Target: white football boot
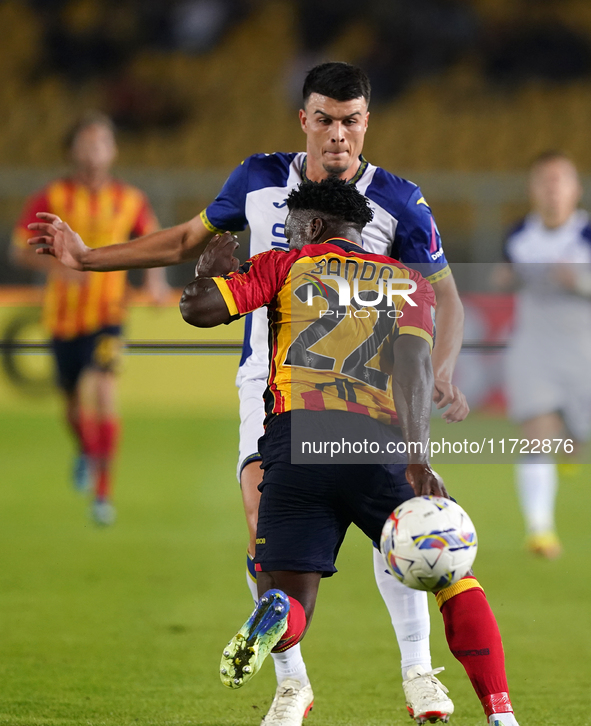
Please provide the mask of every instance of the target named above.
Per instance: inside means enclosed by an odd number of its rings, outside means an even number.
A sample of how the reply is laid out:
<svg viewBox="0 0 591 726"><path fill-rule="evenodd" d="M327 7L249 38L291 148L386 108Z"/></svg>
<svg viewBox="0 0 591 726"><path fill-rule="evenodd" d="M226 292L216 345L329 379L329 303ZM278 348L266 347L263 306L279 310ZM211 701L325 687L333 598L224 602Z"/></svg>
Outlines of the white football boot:
<svg viewBox="0 0 591 726"><path fill-rule="evenodd" d="M261 726L302 726L303 721L312 709L314 696L310 684L302 687L299 680L287 678L278 685L274 699L268 712L261 722Z"/></svg>
<svg viewBox="0 0 591 726"><path fill-rule="evenodd" d="M109 502L105 500L96 500L92 505L90 514L93 521L100 526L108 526L113 525L116 519L116 511L113 505Z"/></svg>
<svg viewBox="0 0 591 726"><path fill-rule="evenodd" d="M410 668L407 674L407 679L403 681L403 688L406 698L407 711L417 724L425 724L428 720L432 723L439 721L447 723L454 710L453 701L447 696L448 690L435 676L442 671L443 667L428 671L418 664Z"/></svg>

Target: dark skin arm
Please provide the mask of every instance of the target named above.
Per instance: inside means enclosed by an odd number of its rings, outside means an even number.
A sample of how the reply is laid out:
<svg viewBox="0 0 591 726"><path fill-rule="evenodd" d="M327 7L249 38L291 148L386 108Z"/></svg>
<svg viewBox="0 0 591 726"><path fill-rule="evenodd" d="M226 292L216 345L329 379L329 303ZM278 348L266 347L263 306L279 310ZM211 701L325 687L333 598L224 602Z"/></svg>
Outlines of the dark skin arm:
<svg viewBox="0 0 591 726"><path fill-rule="evenodd" d="M463 306L459 297L452 274L433 284L437 302L435 317L437 333L432 358L432 362L434 374L434 387L433 400L439 410L449 404L449 408L443 413L442 418L449 423L462 421L469 414L469 408L465 397L458 387L452 383L452 374L462 345L464 314Z"/></svg>
<svg viewBox="0 0 591 726"><path fill-rule="evenodd" d="M229 322L231 316L225 301L217 286L211 278L227 274L238 269L239 263L238 259L234 257L234 252L238 246L236 238L228 232L213 238L204 251L196 267L196 278L185 287L180 302L180 310L184 320L188 323L197 327L208 328Z"/></svg>
<svg viewBox="0 0 591 726"><path fill-rule="evenodd" d="M400 335L394 343L394 363L392 379L393 393L397 413L409 453L406 477L417 496L423 495L448 496L442 480L436 476L429 465L427 447L430 431L430 416L433 385L433 374L429 346L426 340L413 335ZM421 446L408 446L415 442Z"/></svg>

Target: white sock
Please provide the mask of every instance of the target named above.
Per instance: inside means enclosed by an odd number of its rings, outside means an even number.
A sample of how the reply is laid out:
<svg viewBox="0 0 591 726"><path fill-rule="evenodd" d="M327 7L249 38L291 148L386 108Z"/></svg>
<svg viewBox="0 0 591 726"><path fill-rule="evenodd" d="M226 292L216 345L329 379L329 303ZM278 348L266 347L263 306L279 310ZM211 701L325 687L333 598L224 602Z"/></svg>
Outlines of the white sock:
<svg viewBox="0 0 591 726"><path fill-rule="evenodd" d="M277 681L278 685L287 678L294 679L300 682L302 686L308 685L309 681L305 664L302 657L299 643L291 648L281 653L271 653L274 663Z"/></svg>
<svg viewBox="0 0 591 726"><path fill-rule="evenodd" d="M402 679L406 679L409 668L419 664L427 670L431 670L431 661L429 641L430 623L427 593L410 589L402 584L388 572L384 559L380 551L373 547L374 570L377 586L389 612L399 645L401 656Z"/></svg>
<svg viewBox="0 0 591 726"><path fill-rule="evenodd" d="M258 603L259 598L258 595L256 577L256 573L254 569L254 559L247 551L246 581L248 587L253 598L255 604Z"/></svg>
<svg viewBox="0 0 591 726"><path fill-rule="evenodd" d="M281 653L271 653L274 662L276 675L278 684L288 678L298 680L303 687L309 683L305 664L302 657L299 643L286 651ZM256 577L253 559L247 552L246 580L255 604L258 602L258 595Z"/></svg>
<svg viewBox="0 0 591 726"><path fill-rule="evenodd" d="M516 480L519 497L528 532L533 534L554 531L554 511L558 482L557 469L554 461L550 456L542 455L525 456L515 465Z"/></svg>

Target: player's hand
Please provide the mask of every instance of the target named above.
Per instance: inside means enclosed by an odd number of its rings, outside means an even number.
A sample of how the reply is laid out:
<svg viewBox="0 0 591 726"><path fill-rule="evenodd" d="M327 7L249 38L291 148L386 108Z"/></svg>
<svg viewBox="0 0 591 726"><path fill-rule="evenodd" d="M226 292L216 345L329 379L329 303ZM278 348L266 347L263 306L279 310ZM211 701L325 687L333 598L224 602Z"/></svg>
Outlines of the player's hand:
<svg viewBox="0 0 591 726"><path fill-rule="evenodd" d="M448 423L459 422L465 419L470 410L466 398L459 388L448 381L435 378L434 385L433 399L438 410L449 405L449 408L442 414L442 418Z"/></svg>
<svg viewBox="0 0 591 726"><path fill-rule="evenodd" d="M209 243L200 258L196 266L195 273L196 277L214 277L224 275L237 271L239 267L239 261L234 255L235 250L238 248L239 244L236 237L229 232L225 232L221 235L216 235Z"/></svg>
<svg viewBox="0 0 591 726"><path fill-rule="evenodd" d="M431 468L428 464L408 464L406 471L406 479L412 487L416 496L430 495L448 498L449 497L442 478L435 472Z"/></svg>
<svg viewBox="0 0 591 726"><path fill-rule="evenodd" d="M40 212L35 215L42 221L29 224L27 228L40 234L27 240L29 245L45 245L36 249L37 254L53 256L69 268L80 271L84 270L83 261L85 255L90 249L85 245L80 236L56 215L50 213Z"/></svg>

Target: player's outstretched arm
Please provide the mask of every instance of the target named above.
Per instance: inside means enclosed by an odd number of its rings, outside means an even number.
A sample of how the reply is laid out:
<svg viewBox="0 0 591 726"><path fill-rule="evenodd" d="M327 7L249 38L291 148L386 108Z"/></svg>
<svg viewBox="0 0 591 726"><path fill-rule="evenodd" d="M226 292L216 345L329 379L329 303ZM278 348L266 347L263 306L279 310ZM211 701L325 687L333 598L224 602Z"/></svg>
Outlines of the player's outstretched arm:
<svg viewBox="0 0 591 726"><path fill-rule="evenodd" d="M437 302L435 322L436 328L436 339L432 357L434 377L433 400L439 409L449 405L448 409L443 413L442 418L449 423L462 421L469 414L469 408L465 397L459 388L452 383L452 376L461 347L463 338L464 311L452 274L448 276L433 284Z"/></svg>
<svg viewBox="0 0 591 726"><path fill-rule="evenodd" d="M37 254L54 256L65 265L77 270L99 271L122 270L168 266L198 258L213 235L205 226L199 216L179 225L143 236L124 243L97 248L89 248L83 241L80 236L56 215L44 212L37 214L39 221L29 225L29 229L38 234L27 241L37 247Z"/></svg>
<svg viewBox="0 0 591 726"><path fill-rule="evenodd" d="M394 400L399 420L407 446L408 458L406 477L417 495L433 494L439 496L448 496L442 480L437 478L430 467L428 457L428 441L430 434L430 417L433 383L433 374L429 346L426 340L413 335L400 335L394 343L394 364L392 380Z"/></svg>
<svg viewBox="0 0 591 726"><path fill-rule="evenodd" d="M180 303L181 314L186 322L197 327L213 327L230 321L231 316L226 303L219 289L212 278L221 275L225 275L238 269L239 262L233 254L238 245L236 238L228 232L221 235L216 235L207 246L196 267L196 278L185 287Z"/></svg>

